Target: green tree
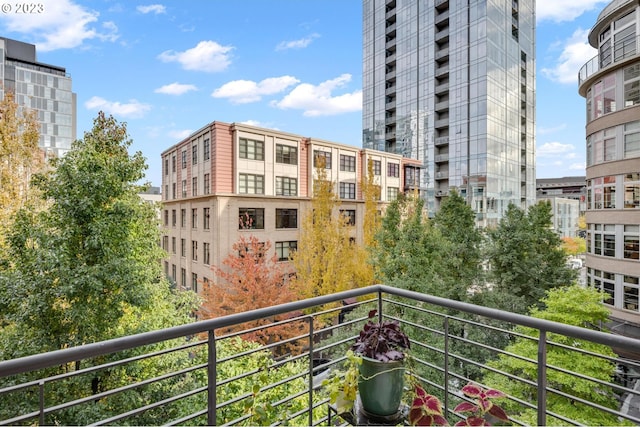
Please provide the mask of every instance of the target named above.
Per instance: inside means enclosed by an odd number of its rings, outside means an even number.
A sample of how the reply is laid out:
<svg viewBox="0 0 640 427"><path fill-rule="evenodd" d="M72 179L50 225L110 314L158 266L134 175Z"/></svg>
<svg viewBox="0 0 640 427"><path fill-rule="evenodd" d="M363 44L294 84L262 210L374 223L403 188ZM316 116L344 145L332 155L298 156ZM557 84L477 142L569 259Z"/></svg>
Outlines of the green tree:
<svg viewBox="0 0 640 427"><path fill-rule="evenodd" d="M0 274L0 359L8 359L60 349L190 322L197 303L194 293L172 291L167 281L162 279L161 260L165 255L158 245L160 235L157 209L137 196L140 188L136 183L142 178L146 166L141 153L128 154L129 141L125 126L100 113L95 120L93 129L73 144L66 156L52 161L52 169L34 177L34 184L47 204L46 210L34 210L29 205L20 210L8 236L10 263ZM57 402L70 396L84 397L136 379L142 379L175 364L184 363L186 356L179 359L162 358L152 363L143 363L119 370L78 378L57 389L48 389L47 402ZM94 406L71 411L46 421L51 424L83 424L97 413L108 414L111 408ZM72 371L84 367L77 363L50 369L48 374ZM94 361L99 364L122 356L114 356ZM16 405L29 404L28 400L10 402ZM154 392L140 398L149 399ZM156 393L167 393L166 387Z"/></svg>
<svg viewBox="0 0 640 427"><path fill-rule="evenodd" d="M555 343L564 345L585 352L581 355L572 350L555 345L547 345L547 387L566 393L611 409L618 409L619 401L613 389L570 373L558 371L561 369L609 383L616 370L613 362L588 353L600 355L611 358L616 357L610 347L600 344L555 334L548 334L547 339ZM534 308L531 313L533 317L591 329L592 325L607 321L610 312L601 304L603 295L596 290L573 285L548 290L542 301L544 309ZM517 337L514 343L506 347L506 353L500 355L498 359L487 363L491 367L535 383L538 374L537 359L538 343L530 338ZM585 425L621 425L618 417L580 403L576 400L553 393L547 393L547 409L554 413L560 414ZM491 387L528 402L535 402L537 394L537 387L514 380L491 371L484 378L484 382ZM508 413L526 424L536 425L536 411L524 408L513 402L504 405ZM530 328L517 327L516 332L535 339L539 338L539 331ZM564 425L564 421L551 417L547 420L550 425Z"/></svg>
<svg viewBox="0 0 640 427"><path fill-rule="evenodd" d="M496 228L488 231L487 259L490 265L489 279L492 286L490 291L484 291L481 297L484 304L518 313L525 313L545 296L545 292L556 287L570 285L576 280L576 273L566 265L566 258L560 237L552 228L552 214L549 202L542 202L532 206L526 212L511 204Z"/></svg>

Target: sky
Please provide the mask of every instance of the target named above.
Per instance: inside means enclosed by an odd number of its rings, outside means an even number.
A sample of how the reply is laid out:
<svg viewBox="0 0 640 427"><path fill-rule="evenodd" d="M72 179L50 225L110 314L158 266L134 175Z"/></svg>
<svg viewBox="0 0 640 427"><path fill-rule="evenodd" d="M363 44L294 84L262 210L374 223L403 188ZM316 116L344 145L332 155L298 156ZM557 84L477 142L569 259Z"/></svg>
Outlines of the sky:
<svg viewBox="0 0 640 427"><path fill-rule="evenodd" d="M37 61L66 68L77 96L77 138L92 128L94 119L101 110L125 124L132 142L131 151L141 151L147 160L146 180L156 187L161 185L161 153L195 131L213 121L238 122L360 147L362 130L362 3L358 0L36 0L30 10L19 9L20 2L8 0L0 5L0 36L36 44ZM598 53L587 42L587 36L599 13L610 0L537 0L536 162L537 178L585 175L585 102L577 92L577 75L581 66Z"/></svg>

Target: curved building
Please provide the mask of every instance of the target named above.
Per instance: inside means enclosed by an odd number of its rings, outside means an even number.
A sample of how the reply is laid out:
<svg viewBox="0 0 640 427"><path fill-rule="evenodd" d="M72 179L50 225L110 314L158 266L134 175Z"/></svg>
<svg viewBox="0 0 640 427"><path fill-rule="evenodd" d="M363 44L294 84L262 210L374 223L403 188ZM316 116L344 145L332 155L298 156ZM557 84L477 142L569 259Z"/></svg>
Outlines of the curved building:
<svg viewBox="0 0 640 427"><path fill-rule="evenodd" d="M585 64L579 72L579 93L586 99L587 197L587 283L608 293L603 302L611 308L612 331L626 335L640 336L639 296L640 274L640 63L640 0L615 0L603 9L589 34L589 44L598 50L598 55Z"/></svg>

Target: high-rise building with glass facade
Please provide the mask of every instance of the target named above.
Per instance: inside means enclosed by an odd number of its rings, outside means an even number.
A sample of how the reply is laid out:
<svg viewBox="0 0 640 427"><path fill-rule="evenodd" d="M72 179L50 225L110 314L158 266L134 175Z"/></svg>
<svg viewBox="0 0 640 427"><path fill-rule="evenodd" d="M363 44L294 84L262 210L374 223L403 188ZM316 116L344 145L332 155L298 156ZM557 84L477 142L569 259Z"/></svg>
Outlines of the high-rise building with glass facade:
<svg viewBox="0 0 640 427"><path fill-rule="evenodd" d="M363 0L363 147L401 154L421 161L420 190L430 214L435 213L444 197L454 188L465 197L476 213L479 226L495 226L510 203L525 208L535 201L535 0Z"/></svg>
<svg viewBox="0 0 640 427"><path fill-rule="evenodd" d="M603 9L588 36L589 44L598 50L598 55L586 63L579 72L579 92L586 100L587 208L586 212L587 232L587 246L586 263L588 284L607 293L603 303L611 309L612 332L640 337L640 37L640 3L636 0L614 0Z"/></svg>
<svg viewBox="0 0 640 427"><path fill-rule="evenodd" d="M0 37L0 92L4 97L4 91L12 91L19 106L27 108L37 113L37 118L41 125L40 134L40 146L48 156L61 156L70 149L72 143L76 138L76 97L72 90L72 80L64 68L37 62L35 45Z"/></svg>

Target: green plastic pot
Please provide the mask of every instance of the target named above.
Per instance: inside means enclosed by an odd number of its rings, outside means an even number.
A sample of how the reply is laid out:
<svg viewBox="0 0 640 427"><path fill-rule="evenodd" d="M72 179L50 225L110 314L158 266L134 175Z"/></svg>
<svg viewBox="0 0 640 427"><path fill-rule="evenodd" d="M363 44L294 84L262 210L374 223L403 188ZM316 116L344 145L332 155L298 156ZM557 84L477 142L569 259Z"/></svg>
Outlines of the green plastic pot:
<svg viewBox="0 0 640 427"><path fill-rule="evenodd" d="M399 408L404 388L404 376L405 370L403 361L381 362L374 359L363 357L362 363L359 367L360 375L358 385L358 391L361 402L361 406L365 414L383 417L387 417L392 416L398 413Z"/></svg>

